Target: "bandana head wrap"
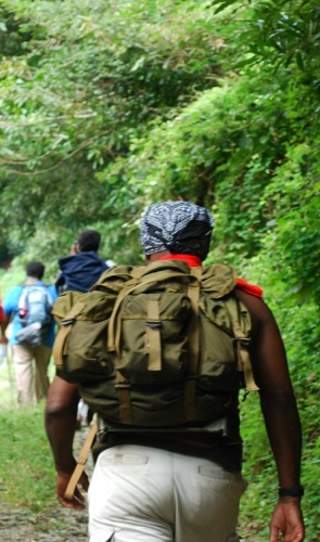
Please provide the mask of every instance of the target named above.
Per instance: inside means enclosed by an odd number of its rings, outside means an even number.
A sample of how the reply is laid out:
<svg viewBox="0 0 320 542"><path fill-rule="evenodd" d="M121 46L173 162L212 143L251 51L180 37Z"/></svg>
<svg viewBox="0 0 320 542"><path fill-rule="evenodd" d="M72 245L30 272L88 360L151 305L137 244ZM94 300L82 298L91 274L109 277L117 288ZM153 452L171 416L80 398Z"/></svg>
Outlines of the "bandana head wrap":
<svg viewBox="0 0 320 542"><path fill-rule="evenodd" d="M146 209L141 220L141 234L140 239L146 255L149 255L167 250L173 253L190 254L198 256L203 260L208 253L211 235L214 222L212 215L207 209L190 202L184 201L169 201L165 202L153 204Z"/></svg>

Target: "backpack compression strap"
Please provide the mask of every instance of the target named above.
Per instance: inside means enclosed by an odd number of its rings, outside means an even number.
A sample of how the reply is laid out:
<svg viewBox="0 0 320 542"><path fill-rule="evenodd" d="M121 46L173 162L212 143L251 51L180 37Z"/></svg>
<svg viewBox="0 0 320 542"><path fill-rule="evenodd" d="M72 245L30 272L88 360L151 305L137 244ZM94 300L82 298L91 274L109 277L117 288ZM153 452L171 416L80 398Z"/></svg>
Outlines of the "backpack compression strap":
<svg viewBox="0 0 320 542"><path fill-rule="evenodd" d="M149 353L148 368L149 371L161 371L162 367L161 337L161 329L160 308L160 304L159 299L153 299L147 301L147 318L145 332L145 341L147 349Z"/></svg>
<svg viewBox="0 0 320 542"><path fill-rule="evenodd" d="M238 364L238 370L243 372L246 390L249 391L255 391L259 390L254 378L250 356L249 351L250 340L244 332L240 323L239 319L236 315L240 314L239 306L239 302L236 298L235 302L237 306L235 313L232 318L232 324L236 349L237 358Z"/></svg>
<svg viewBox="0 0 320 542"><path fill-rule="evenodd" d="M189 374L184 386L184 408L186 421L193 421L196 417L196 379L198 372L200 345L199 311L200 284L202 273L202 267L194 267L190 268L190 272L197 280L189 284L188 289L188 296L191 302L194 314L189 335L189 339L191 352L190 367Z"/></svg>
<svg viewBox="0 0 320 542"><path fill-rule="evenodd" d="M73 472L66 489L64 495L65 499L70 499L73 497L75 490L82 475L86 466L89 455L90 450L92 446L96 435L98 430L97 419L97 415L95 414L90 424L90 429L86 439L80 453L79 458L77 461L77 464Z"/></svg>
<svg viewBox="0 0 320 542"><path fill-rule="evenodd" d="M69 312L61 323L61 327L56 337L53 348L53 356L57 367L63 367L63 357L64 349L68 335L70 334L73 324L76 318L81 311L84 304L78 301L74 306Z"/></svg>

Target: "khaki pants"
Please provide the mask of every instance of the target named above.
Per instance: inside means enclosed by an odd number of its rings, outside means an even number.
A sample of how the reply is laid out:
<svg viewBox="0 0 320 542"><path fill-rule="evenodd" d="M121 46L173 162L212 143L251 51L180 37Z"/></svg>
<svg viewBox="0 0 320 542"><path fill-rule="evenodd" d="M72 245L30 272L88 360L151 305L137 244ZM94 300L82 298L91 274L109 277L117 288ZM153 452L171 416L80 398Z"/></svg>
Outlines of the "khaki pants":
<svg viewBox="0 0 320 542"><path fill-rule="evenodd" d="M238 539L235 533L237 522L240 497L245 488L245 483L240 474L234 474L224 471L219 465L207 460L178 454L161 449L132 445L116 446L101 453L95 468L89 490L89 526L90 542L236 542Z"/></svg>
<svg viewBox="0 0 320 542"><path fill-rule="evenodd" d="M18 397L18 401L21 406L25 406L33 404L35 395L37 401L46 396L49 384L47 372L51 354L51 348L42 345L34 347L23 345L13 345L13 360L15 368ZM35 363L35 379L34 374L33 360Z"/></svg>

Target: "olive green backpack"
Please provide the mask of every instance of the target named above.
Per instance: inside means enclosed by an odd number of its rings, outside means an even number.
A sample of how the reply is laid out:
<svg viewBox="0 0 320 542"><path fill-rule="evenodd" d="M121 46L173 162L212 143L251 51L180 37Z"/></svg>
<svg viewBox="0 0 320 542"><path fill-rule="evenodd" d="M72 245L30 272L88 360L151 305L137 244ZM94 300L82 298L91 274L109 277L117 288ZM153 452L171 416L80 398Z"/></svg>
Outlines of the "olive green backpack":
<svg viewBox="0 0 320 542"><path fill-rule="evenodd" d="M248 351L251 337L251 320L247 308L233 295L237 277L230 266L219 264L203 268L190 268L182 261L157 261L143 267L116 267L106 272L88 293L67 292L57 299L53 309L53 314L60 327L54 346L54 356L59 374L68 380L78 384L81 395L89 406L111 424L155 428L171 428L214 421L223 418L231 399L245 380L247 389L256 389L252 374Z"/></svg>

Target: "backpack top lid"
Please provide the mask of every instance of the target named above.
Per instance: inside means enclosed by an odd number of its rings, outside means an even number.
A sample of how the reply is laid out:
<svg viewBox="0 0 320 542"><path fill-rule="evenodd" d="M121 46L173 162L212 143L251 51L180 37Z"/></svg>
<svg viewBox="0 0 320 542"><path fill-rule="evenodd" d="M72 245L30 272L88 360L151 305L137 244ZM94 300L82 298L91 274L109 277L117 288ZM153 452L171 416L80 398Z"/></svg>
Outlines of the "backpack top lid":
<svg viewBox="0 0 320 542"><path fill-rule="evenodd" d="M161 285L161 281L171 280L175 278L184 283L188 284L197 280L201 280L201 289L215 299L219 299L229 294L237 285L237 276L233 268L225 264L216 264L205 267L199 266L190 268L186 262L179 260L169 260L156 260L144 266L137 266L133 267L127 266L118 266L113 268L102 275L99 280L92 289L100 289L102 285L116 283L120 279L122 283L129 280L132 285L140 283L142 284L151 284L157 282Z"/></svg>

